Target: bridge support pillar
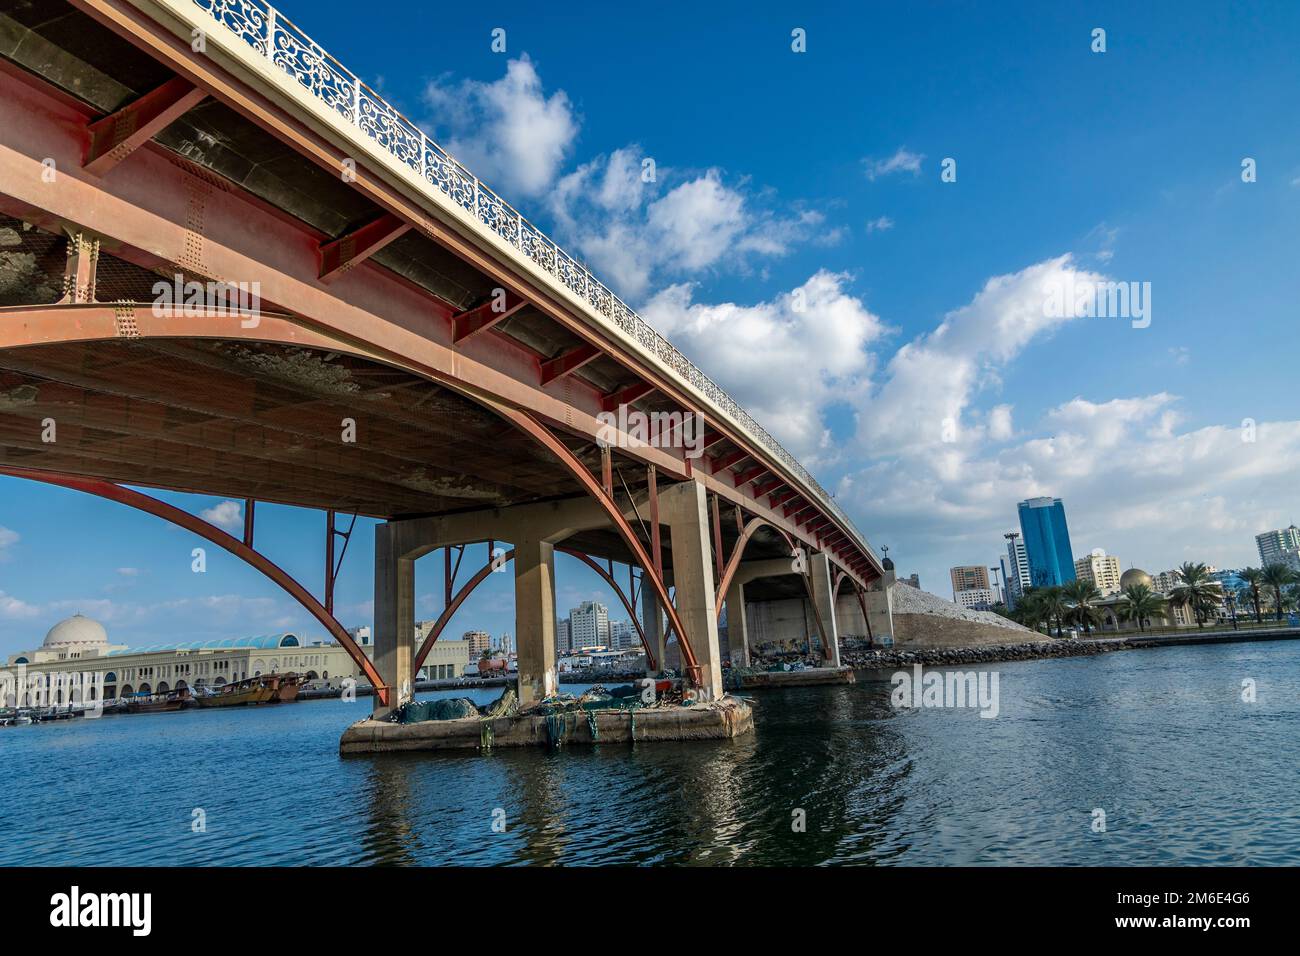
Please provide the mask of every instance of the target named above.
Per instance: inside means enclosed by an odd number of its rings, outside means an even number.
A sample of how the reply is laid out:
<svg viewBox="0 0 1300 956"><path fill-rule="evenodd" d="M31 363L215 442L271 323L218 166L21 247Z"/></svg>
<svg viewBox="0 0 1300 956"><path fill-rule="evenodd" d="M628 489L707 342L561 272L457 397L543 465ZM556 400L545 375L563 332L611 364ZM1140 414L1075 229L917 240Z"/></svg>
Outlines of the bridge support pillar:
<svg viewBox="0 0 1300 956"><path fill-rule="evenodd" d="M556 693L559 687L556 658L556 632L554 546L549 542L533 539L524 539L515 542L515 585L518 680L518 696L521 705L527 705Z"/></svg>
<svg viewBox="0 0 1300 956"><path fill-rule="evenodd" d="M414 655L415 630L414 587L414 560L401 554L392 524L381 524L376 527L375 556L374 644L375 664L383 683L391 688L388 707L382 706L376 696L374 716L379 719L412 698L411 668Z"/></svg>
<svg viewBox="0 0 1300 956"><path fill-rule="evenodd" d="M830 557L824 552L815 552L810 556L809 569L811 575L812 595L824 633L820 635L822 643L823 665L830 667L840 667L840 653L838 639L838 631L835 612L835 595L832 582Z"/></svg>
<svg viewBox="0 0 1300 956"><path fill-rule="evenodd" d="M670 529L676 609L701 671L701 696L706 700L721 699L723 693L710 526L704 484L690 479L659 494L660 518Z"/></svg>
<svg viewBox="0 0 1300 956"><path fill-rule="evenodd" d="M728 589L726 597L726 605L728 625L728 645L730 661L733 667L748 667L750 662L748 643L748 630L744 604L744 585L742 581L733 580Z"/></svg>
<svg viewBox="0 0 1300 956"><path fill-rule="evenodd" d="M655 677L665 666L664 656L665 650L665 630L664 615L655 592L648 582L643 580L640 594L641 616L642 627L654 658L658 669L651 669L647 659L647 676Z"/></svg>

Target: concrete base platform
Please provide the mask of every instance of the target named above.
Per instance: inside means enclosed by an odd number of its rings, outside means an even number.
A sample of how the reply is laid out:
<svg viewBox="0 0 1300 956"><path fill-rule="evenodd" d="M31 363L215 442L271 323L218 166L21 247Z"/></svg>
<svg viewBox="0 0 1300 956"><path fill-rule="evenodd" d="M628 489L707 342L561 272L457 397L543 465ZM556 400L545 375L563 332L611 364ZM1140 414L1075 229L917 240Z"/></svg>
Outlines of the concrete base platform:
<svg viewBox="0 0 1300 956"><path fill-rule="evenodd" d="M851 668L847 667L831 668L818 667L800 671L783 671L751 673L742 675L741 680L742 689L779 686L807 686L837 684L853 684L856 679Z"/></svg>
<svg viewBox="0 0 1300 956"><path fill-rule="evenodd" d="M753 731L752 709L744 700L728 697L716 704L628 711L594 711L597 734L593 739L586 712L575 712L564 716L562 735L563 743L587 744L731 739ZM474 718L404 724L366 719L347 727L340 740L340 754L350 754L409 751L482 749L486 747L548 746L551 741L545 716L521 716L482 720Z"/></svg>

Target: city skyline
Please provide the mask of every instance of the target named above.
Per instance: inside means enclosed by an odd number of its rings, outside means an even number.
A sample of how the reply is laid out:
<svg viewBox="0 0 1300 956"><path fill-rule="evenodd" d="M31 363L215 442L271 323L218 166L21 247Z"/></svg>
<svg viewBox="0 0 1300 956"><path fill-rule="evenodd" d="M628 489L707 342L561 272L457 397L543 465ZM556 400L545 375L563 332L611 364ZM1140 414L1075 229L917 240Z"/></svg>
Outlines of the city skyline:
<svg viewBox="0 0 1300 956"><path fill-rule="evenodd" d="M1253 536L1300 515L1293 475L1300 462L1300 426L1285 390L1256 387L1290 374L1287 349L1222 348L1225 296L1261 338L1287 334L1300 283L1288 256L1300 194L1300 130L1275 120L1291 108L1279 75L1290 75L1300 11L1281 6L1268 23L1189 9L1171 32L1150 9L1107 11L1108 52L1090 51L1090 25L1065 9L953 9L938 36L904 10L801 15L808 52L791 53L789 15L765 10L739 25L721 11L697 10L690 30L659 19L612 13L605 42L574 52L572 31L540 10L514 11L506 53L492 53L481 18L466 9L439 13L439 29L460 38L432 67L411 18L428 15L418 5L393 3L357 19L335 0L292 11L302 26L567 246L741 402L830 489L873 544L937 589L951 566L986 556L1009 526L1006 503L1050 493L1070 503L1072 540L1157 568L1200 559L1226 568L1254 564ZM183 630L199 638L318 627L270 582L212 552L205 577L188 570L194 537L109 504L7 478L0 479L0 649L15 649L79 609L143 644ZM1043 283L1092 277L1152 283L1155 306L1147 328L1114 318L1050 316L1043 307ZM272 557L319 593L322 514L262 506L257 533ZM371 624L370 522L360 521L337 590L344 625ZM510 631L511 590L493 577L451 624ZM560 604L616 600L594 574L562 560ZM236 528L241 504L221 498L159 495ZM1126 156L1078 118L1103 115L1112 129L1143 130ZM675 51L673 71L639 58L654 82L627 67L627 50ZM715 90L708 120L683 118L677 106L702 88ZM751 96L792 55L798 58L773 102ZM436 570L428 570L419 615L440 609ZM857 48L862 36L891 36L864 66ZM795 149L791 129L818 135L815 150ZM990 69L1025 82L983 84ZM1244 157L1258 163L1254 182L1241 179ZM940 179L944 159L956 160L956 181ZM653 182L639 178L645 157L656 160ZM1250 57L1225 61L1222 49L1250 49ZM735 82L717 90L718 70Z"/></svg>

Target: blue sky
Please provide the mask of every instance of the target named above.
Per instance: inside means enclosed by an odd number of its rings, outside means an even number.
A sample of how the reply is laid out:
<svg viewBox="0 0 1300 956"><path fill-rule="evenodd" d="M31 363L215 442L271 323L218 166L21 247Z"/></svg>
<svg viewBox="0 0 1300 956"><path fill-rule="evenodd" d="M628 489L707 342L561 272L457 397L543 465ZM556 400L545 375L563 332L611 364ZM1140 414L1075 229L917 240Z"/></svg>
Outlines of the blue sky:
<svg viewBox="0 0 1300 956"><path fill-rule="evenodd" d="M668 5L588 12L510 3L452 9L402 2L356 5L285 3L285 13L573 251L771 427L837 495L868 536L941 595L950 564L993 563L1020 498L1041 493L1064 497L1076 555L1098 546L1154 573L1191 558L1226 567L1255 562L1253 534L1297 520L1300 433L1294 387L1300 173L1296 4L825 4L812 14L775 4ZM145 516L61 491L0 479L0 652L30 645L54 621L78 608L101 617L119 641L241 634L306 625L304 614L255 573L212 554L207 575L189 572L190 537ZM1044 319L1041 287L1066 275L1151 284L1151 325L1137 329L1125 318ZM319 589L322 515L268 508L257 529L271 555ZM344 624L369 622L369 526L350 550L338 600ZM511 630L510 592L504 575L463 608L452 629ZM593 574L562 562L560 609L605 592ZM440 568L421 562L422 615L437 615ZM942 159L956 159L957 182L940 182ZM806 30L807 52L791 51L792 29ZM506 30L506 53L491 51L492 29ZM1091 51L1095 27L1106 29L1106 52ZM1257 181L1241 181L1245 157L1256 160ZM639 178L646 157L655 161L654 183ZM220 501L172 498L197 511ZM1256 422L1255 441L1243 441L1243 419Z"/></svg>

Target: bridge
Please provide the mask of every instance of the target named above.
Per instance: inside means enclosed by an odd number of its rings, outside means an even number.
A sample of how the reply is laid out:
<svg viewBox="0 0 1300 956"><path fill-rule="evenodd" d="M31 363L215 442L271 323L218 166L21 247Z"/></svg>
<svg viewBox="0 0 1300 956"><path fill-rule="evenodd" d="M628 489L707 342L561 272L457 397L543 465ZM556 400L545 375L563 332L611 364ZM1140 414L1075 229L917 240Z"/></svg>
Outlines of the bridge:
<svg viewBox="0 0 1300 956"><path fill-rule="evenodd" d="M722 660L747 661L746 606L799 599L826 665L839 665L839 619L884 573L868 541L806 469L721 389L584 267L275 9L257 0L0 0L0 472L101 496L184 526L263 572L310 610L374 684L379 715L403 704L428 649L473 588L508 560L514 571L520 701L534 701L556 691L554 552L569 553L601 573L637 623L653 671L673 652L699 700L722 697ZM256 550L257 501L314 508L325 512L323 585L317 593ZM334 617L333 587L355 516L377 518L373 661ZM442 549L446 611L420 647L414 640L414 561ZM137 488L221 495L245 501L243 535L234 536ZM501 543L494 566L460 572L467 545ZM728 646L720 646L719 617L727 608Z"/></svg>

